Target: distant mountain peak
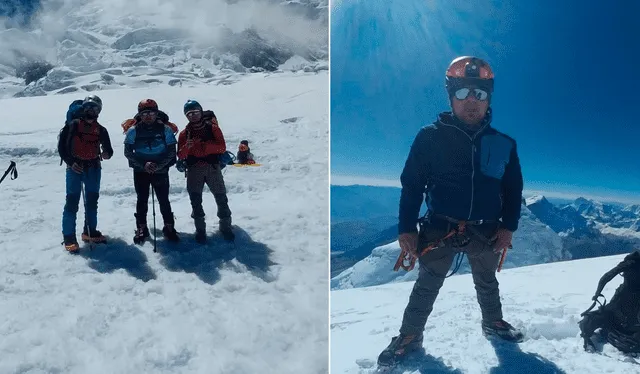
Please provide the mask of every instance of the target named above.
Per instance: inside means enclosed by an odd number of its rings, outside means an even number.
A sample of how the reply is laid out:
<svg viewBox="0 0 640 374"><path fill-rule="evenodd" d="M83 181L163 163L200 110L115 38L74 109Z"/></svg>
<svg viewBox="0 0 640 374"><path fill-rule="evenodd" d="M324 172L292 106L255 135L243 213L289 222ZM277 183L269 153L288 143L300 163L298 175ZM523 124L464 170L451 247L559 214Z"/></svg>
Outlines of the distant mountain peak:
<svg viewBox="0 0 640 374"><path fill-rule="evenodd" d="M531 197L525 199L525 205L528 206L535 204L540 204L544 205L549 204L547 205L552 205L546 198L545 196L540 194L536 194L536 195L529 196Z"/></svg>

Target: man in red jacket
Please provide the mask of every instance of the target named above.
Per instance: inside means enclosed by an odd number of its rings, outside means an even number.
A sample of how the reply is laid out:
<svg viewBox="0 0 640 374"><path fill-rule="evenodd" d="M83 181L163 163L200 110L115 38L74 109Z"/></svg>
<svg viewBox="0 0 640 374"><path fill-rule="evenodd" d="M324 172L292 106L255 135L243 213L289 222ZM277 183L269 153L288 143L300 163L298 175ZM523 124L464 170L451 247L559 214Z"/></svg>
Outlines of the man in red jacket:
<svg viewBox="0 0 640 374"><path fill-rule="evenodd" d="M206 243L206 234L205 215L202 205L202 195L205 182L215 198L217 206L217 215L219 219L219 229L225 240L231 241L235 239L231 224L231 214L226 193L226 188L220 166L220 156L226 152L226 145L225 140L214 113L210 110L204 111L201 105L196 100L188 100L184 106L184 113L190 123L179 133L177 154L180 164L186 165L187 187L192 207L192 215L196 230L196 242Z"/></svg>

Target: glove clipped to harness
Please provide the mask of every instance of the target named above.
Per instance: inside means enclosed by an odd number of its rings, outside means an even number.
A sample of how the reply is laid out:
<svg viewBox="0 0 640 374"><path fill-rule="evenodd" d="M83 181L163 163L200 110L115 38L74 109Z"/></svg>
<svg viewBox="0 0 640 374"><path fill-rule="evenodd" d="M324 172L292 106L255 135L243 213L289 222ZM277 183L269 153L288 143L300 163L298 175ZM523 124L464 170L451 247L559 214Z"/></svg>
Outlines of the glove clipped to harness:
<svg viewBox="0 0 640 374"><path fill-rule="evenodd" d="M177 160L176 164L176 168L179 172L184 173L187 169L187 165L185 160Z"/></svg>

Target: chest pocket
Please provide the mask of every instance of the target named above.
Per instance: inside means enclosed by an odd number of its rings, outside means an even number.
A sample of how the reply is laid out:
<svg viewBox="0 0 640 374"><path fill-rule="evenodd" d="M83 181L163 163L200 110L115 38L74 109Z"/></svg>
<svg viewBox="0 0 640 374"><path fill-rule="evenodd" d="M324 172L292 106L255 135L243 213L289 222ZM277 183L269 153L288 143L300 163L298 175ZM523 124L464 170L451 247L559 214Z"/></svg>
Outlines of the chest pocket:
<svg viewBox="0 0 640 374"><path fill-rule="evenodd" d="M509 161L512 148L512 144L510 140L500 135L488 135L481 138L480 149L480 169L483 175L497 179L502 179L507 165Z"/></svg>
<svg viewBox="0 0 640 374"><path fill-rule="evenodd" d="M74 156L82 160L92 160L99 157L99 151L100 147L99 140L99 131L97 125L86 126L82 124L78 124L72 139L72 147Z"/></svg>

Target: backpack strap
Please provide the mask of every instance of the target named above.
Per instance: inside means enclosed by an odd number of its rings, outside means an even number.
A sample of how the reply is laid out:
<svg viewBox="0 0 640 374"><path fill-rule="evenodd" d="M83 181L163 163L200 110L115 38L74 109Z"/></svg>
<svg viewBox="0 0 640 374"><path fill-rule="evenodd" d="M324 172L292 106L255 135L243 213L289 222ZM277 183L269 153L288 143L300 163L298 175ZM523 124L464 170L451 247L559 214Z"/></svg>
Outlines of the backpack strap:
<svg viewBox="0 0 640 374"><path fill-rule="evenodd" d="M611 281L614 277L635 265L637 266L640 259L640 252L637 251L627 256L626 255L625 259L616 266L603 275L600 280L594 297L601 296L601 293L607 283Z"/></svg>
<svg viewBox="0 0 640 374"><path fill-rule="evenodd" d="M122 122L121 126L123 130L123 134L127 134L125 133L133 126L137 123L137 120L134 118L130 119L128 119L123 122Z"/></svg>
<svg viewBox="0 0 640 374"><path fill-rule="evenodd" d="M606 303L606 297L604 303L600 303L598 299L603 296L602 291L606 285L616 276L621 273L633 266L638 266L640 263L640 250L626 256L624 260L607 272L600 278L596 292L592 298L593 302L592 304L585 312L581 313L581 317L585 315L589 312L595 307L596 303L599 303L603 307Z"/></svg>
<svg viewBox="0 0 640 374"><path fill-rule="evenodd" d="M70 121L68 127L68 129L64 143L66 151L69 156L73 156L72 141L75 132L77 128L77 119L73 119L75 120ZM61 166L62 164L62 159L61 161Z"/></svg>

